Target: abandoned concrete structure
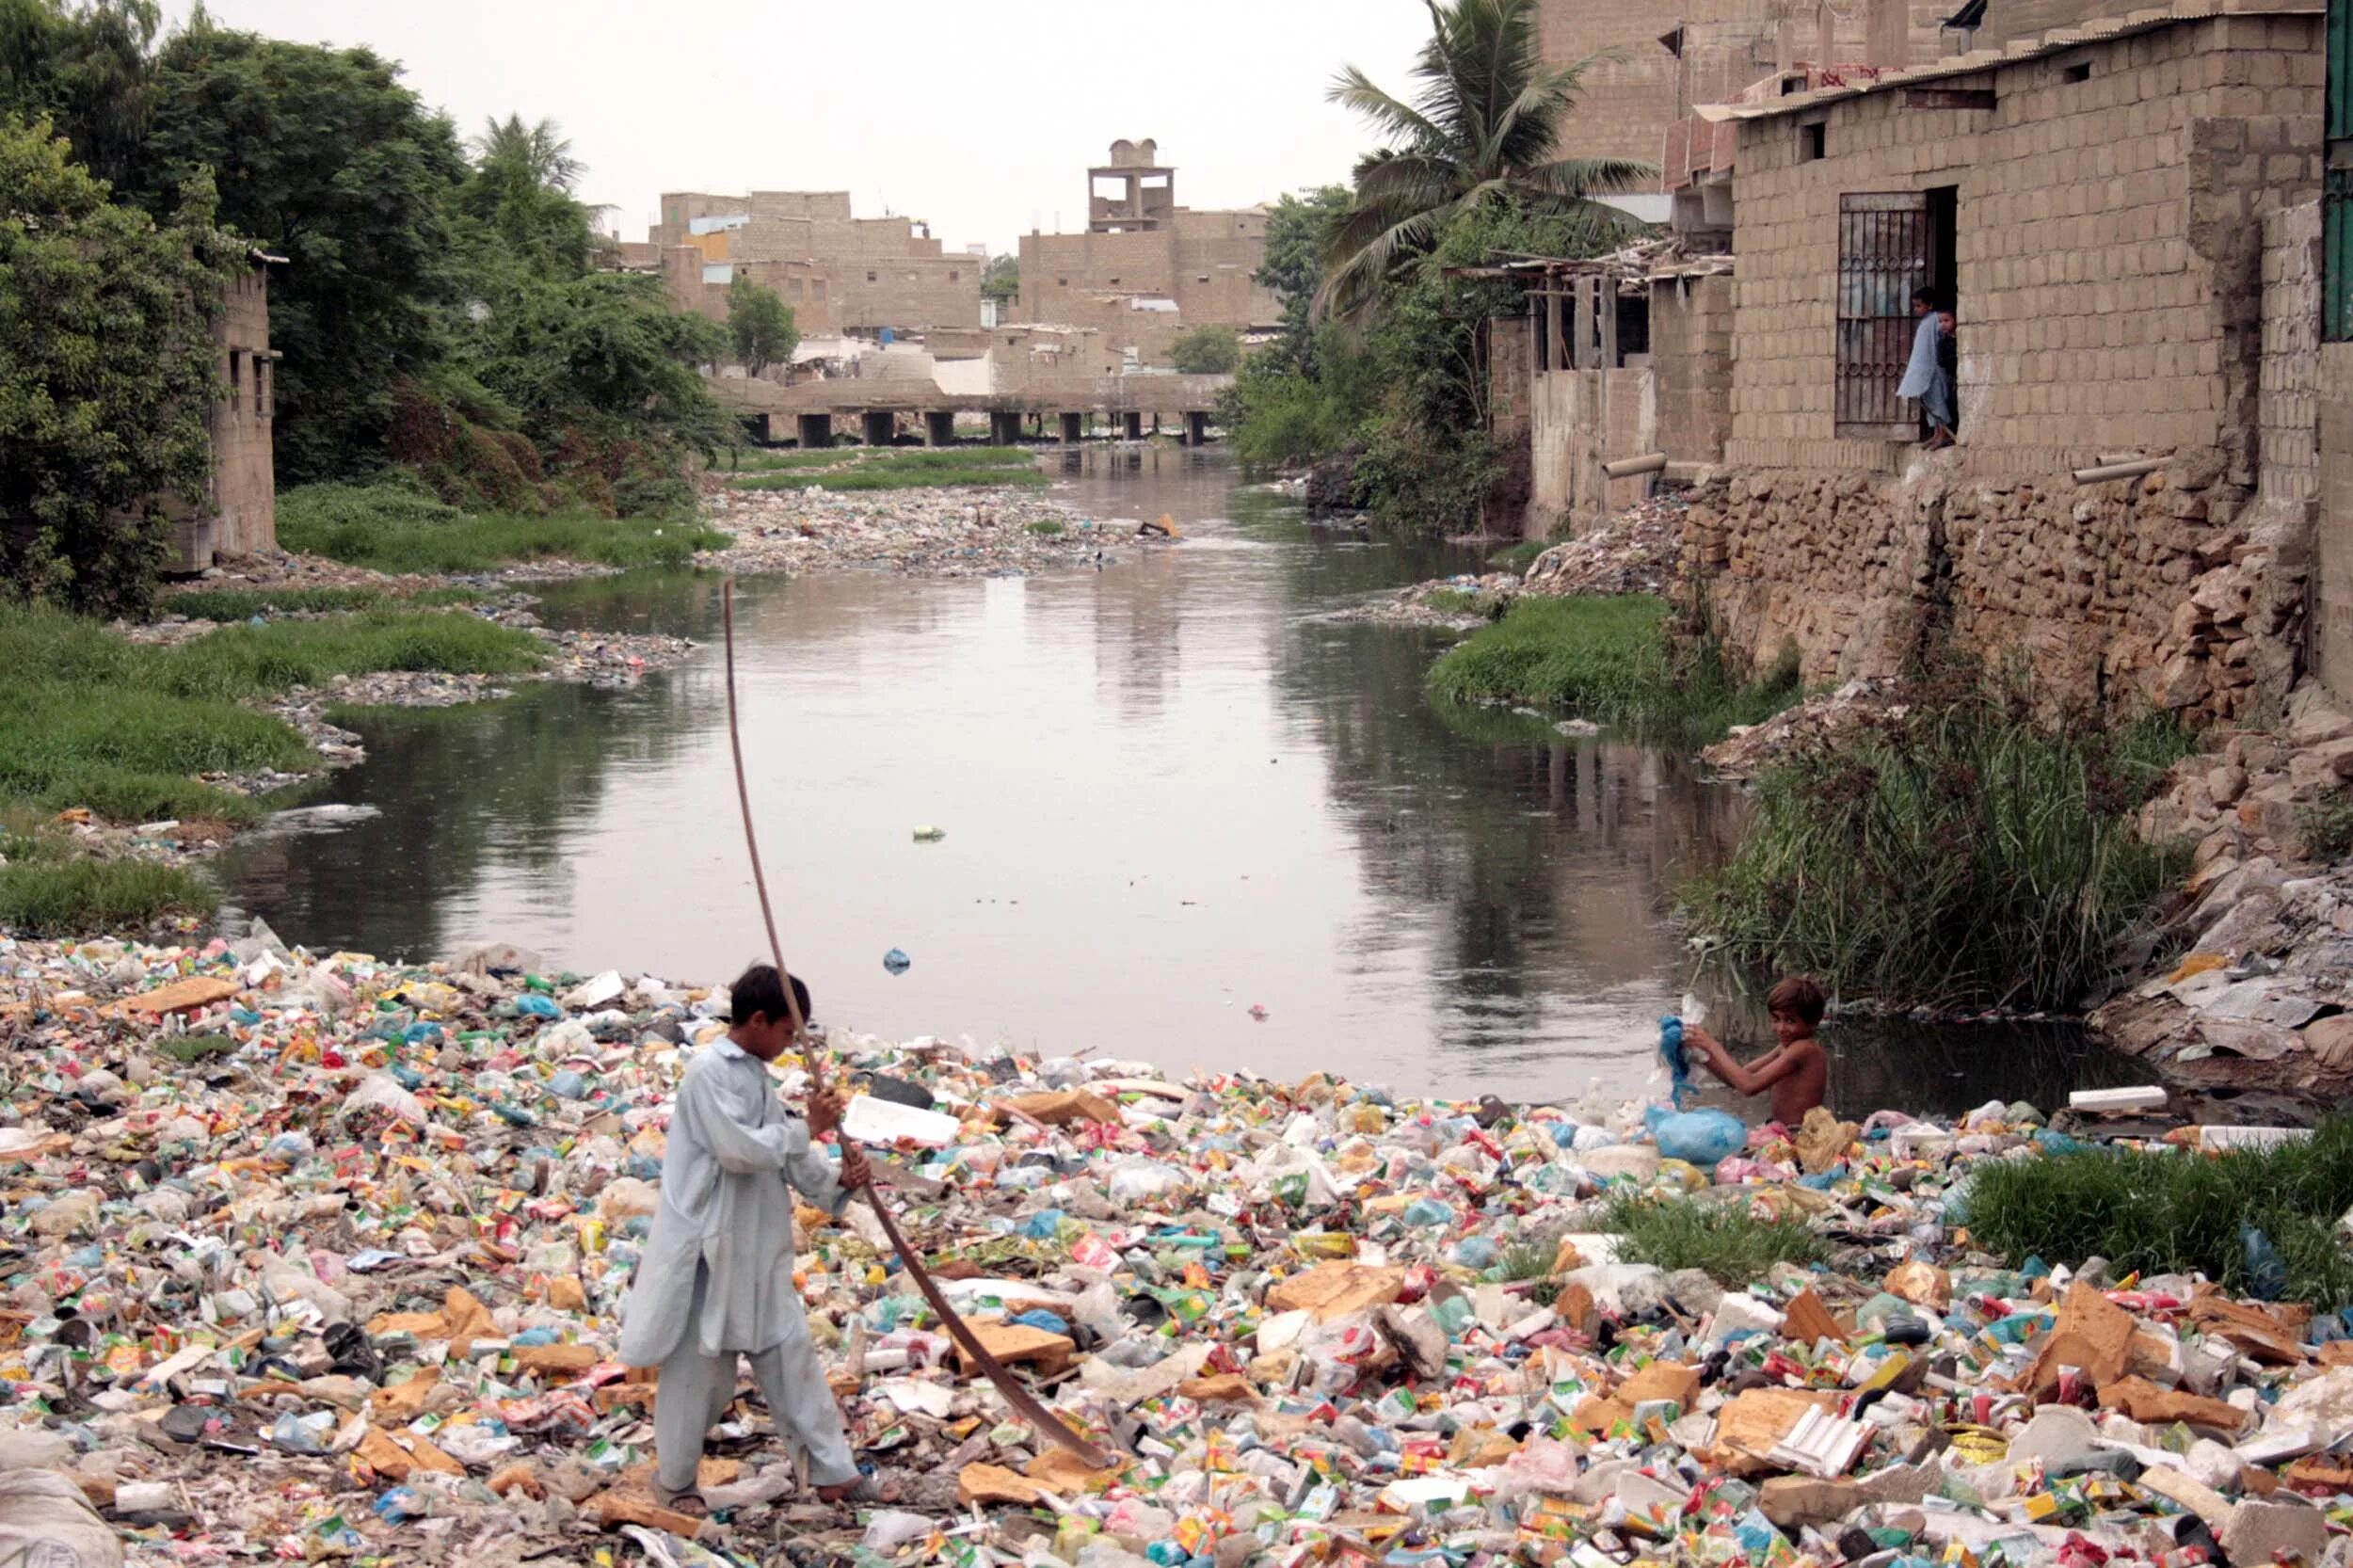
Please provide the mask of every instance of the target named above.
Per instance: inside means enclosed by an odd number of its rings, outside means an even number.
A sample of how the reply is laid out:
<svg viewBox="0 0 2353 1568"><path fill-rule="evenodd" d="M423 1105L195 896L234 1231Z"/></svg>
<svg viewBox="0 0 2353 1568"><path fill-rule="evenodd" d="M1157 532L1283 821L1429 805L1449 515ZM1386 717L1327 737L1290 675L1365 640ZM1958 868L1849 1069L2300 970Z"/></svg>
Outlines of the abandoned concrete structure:
<svg viewBox="0 0 2353 1568"><path fill-rule="evenodd" d="M1107 164L1089 169L1089 225L1082 234L1029 233L1020 240L1020 315L1026 320L1097 329L1112 347L1144 365L1165 365L1176 337L1205 323L1243 330L1280 323L1280 303L1254 280L1264 255L1265 210L1196 211L1175 204L1175 168L1159 164L1154 141L1113 142Z"/></svg>
<svg viewBox="0 0 2353 1568"><path fill-rule="evenodd" d="M2020 8L1993 0L1979 33L2004 44L1856 79L1776 80L1699 113L1732 137L1734 275L1673 279L1565 267L1534 295L1529 334L1531 529L1573 526L1626 498L1599 474L1602 460L1662 453L1698 477L1689 546L1720 632L1759 664L1794 647L1810 681L1894 673L1929 628L1948 628L1964 645L2022 650L2055 696L2235 718L2276 711L2297 669L2302 604L2319 514L2315 653L2323 669L2353 664L2353 608L2338 517L2353 518L2353 484L2329 466L2330 434L2353 436L2317 337L2324 51L2316 0L2201 0L2019 37ZM1913 404L1896 397L1922 285L1953 303L1958 324L1961 446L1923 455ZM1626 341L1627 302L1644 305L1641 352ZM2348 510L2316 509L2313 496L2333 484Z"/></svg>
<svg viewBox="0 0 2353 1568"><path fill-rule="evenodd" d="M255 254L249 266L224 291L211 328L218 357L220 390L207 416L212 465L201 504L191 507L174 497L164 504L173 527L167 570L199 572L219 560L276 550L273 424L278 355L270 346L266 268L277 258Z"/></svg>
<svg viewBox="0 0 2353 1568"><path fill-rule="evenodd" d="M856 219L847 192L754 192L747 196L670 191L662 198L662 221L651 229L648 243L661 253L664 276L677 306L724 320L726 289L739 271L779 292L807 337L889 329L902 333L979 324L983 262L966 253L948 253L920 222L902 217Z"/></svg>

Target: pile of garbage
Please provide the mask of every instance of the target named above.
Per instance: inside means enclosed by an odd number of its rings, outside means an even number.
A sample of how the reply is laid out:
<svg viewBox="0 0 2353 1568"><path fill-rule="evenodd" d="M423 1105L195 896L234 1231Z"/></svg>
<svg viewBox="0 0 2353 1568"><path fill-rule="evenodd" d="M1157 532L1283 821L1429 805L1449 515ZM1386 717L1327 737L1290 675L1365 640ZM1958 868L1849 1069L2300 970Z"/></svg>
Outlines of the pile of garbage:
<svg viewBox="0 0 2353 1568"><path fill-rule="evenodd" d="M697 555L697 565L740 572L794 572L846 568L949 578L1015 575L1044 569L1111 563L1116 545L1133 538L1135 522L1099 522L1063 504L1013 488L831 493L816 487L796 490L718 490L706 497L706 522L735 536L729 547Z"/></svg>
<svg viewBox="0 0 2353 1568"><path fill-rule="evenodd" d="M1470 631L1500 616L1520 591L1520 577L1509 572L1462 574L1421 582L1321 615L1316 618L1332 623L1367 623Z"/></svg>
<svg viewBox="0 0 2353 1568"><path fill-rule="evenodd" d="M815 1502L749 1400L717 1428L701 1480L710 1521L668 1511L650 1493L652 1373L616 1362L616 1319L655 1205L669 1093L688 1053L717 1032L724 994L644 976L542 976L514 949L422 968L290 950L264 927L199 947L0 942L0 1242L9 1257L0 1342L0 1540L57 1542L81 1565L245 1559L685 1564L832 1560L1126 1568L1143 1564L1690 1563L1872 1567L2344 1562L2353 1509L2353 1346L2334 1315L2232 1300L2193 1279L2111 1279L2096 1259L2009 1267L1969 1252L1958 1211L1977 1161L2030 1158L2056 1135L2028 1106L1988 1106L1954 1127L1893 1114L1745 1133L1721 1113L1405 1101L1322 1076L1286 1085L1241 1073L1171 1081L1148 1067L936 1041L831 1040L834 1066L860 1088L845 1125L872 1150L906 1231L987 1345L1114 1462L1091 1471L1016 1417L933 1319L862 1206L839 1222L803 1208L799 1284L856 1448L891 1501L839 1512ZM1833 1261L1730 1281L1631 1261L1592 1201L1628 1192L1804 1219Z"/></svg>
<svg viewBox="0 0 2353 1568"><path fill-rule="evenodd" d="M1667 595L1680 574L1684 524L1689 506L1680 492L1663 492L1613 514L1589 533L1547 551L1531 565L1524 580L1525 592L1547 596L1644 594Z"/></svg>

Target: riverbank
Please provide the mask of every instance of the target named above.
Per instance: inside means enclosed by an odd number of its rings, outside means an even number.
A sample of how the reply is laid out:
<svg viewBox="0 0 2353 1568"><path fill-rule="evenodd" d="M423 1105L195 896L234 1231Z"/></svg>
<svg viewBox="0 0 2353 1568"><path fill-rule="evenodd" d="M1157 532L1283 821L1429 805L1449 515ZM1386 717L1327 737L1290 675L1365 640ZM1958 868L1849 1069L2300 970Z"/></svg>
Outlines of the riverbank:
<svg viewBox="0 0 2353 1568"><path fill-rule="evenodd" d="M2157 1116L2106 1123L1997 1102L1957 1120L1816 1118L1699 1154L1690 1129L1627 1106L1402 1100L1332 1075L1166 1077L1146 1064L848 1036L826 1042L835 1073L888 1077L896 1104L860 1098L851 1113L950 1300L1105 1464L1080 1465L1002 1409L921 1302L869 1212L800 1210L794 1281L852 1444L887 1501L835 1510L813 1501L754 1400L719 1427L701 1476L709 1522L664 1509L650 1490L652 1381L616 1360L620 1315L657 1199L666 1102L692 1050L718 1036L725 993L632 973L534 976L512 951L419 968L311 954L261 930L198 947L13 943L0 983L12 1088L0 1144L28 1274L14 1296L17 1402L0 1409L0 1440L51 1541L94 1536L140 1564L174 1561L191 1539L236 1555L600 1559L620 1533L663 1560L683 1560L672 1535L760 1558L886 1552L934 1560L963 1544L1052 1564L1128 1567L1168 1538L1242 1565L1344 1537L1372 1558L1417 1528L1431 1547L1535 1556L1640 1532L1700 1556L1739 1517L1754 1558L1864 1529L1919 1546L2124 1552L2146 1536L2205 1528L2242 1564L2319 1555L2353 1477L2324 1453L2353 1386L2331 1323L2348 1262L2326 1226L2352 1193L2344 1124L2269 1159L2302 1171L2301 1198L2234 1202L2195 1147L2226 1135ZM2121 1160L2156 1167L2212 1224L2102 1229L2130 1213L2051 1200ZM2247 1251L2236 1225L2276 1230L2284 1263ZM1872 1395L1867 1418L1825 1402L1840 1390ZM2309 1306L2246 1299L2288 1287Z"/></svg>

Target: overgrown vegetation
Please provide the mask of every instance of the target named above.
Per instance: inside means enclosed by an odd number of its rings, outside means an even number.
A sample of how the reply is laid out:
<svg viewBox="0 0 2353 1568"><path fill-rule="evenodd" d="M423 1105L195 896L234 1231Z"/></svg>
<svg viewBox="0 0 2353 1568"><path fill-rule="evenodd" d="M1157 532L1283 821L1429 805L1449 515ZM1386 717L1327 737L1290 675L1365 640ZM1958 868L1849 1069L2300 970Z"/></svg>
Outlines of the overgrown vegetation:
<svg viewBox="0 0 2353 1568"><path fill-rule="evenodd" d="M493 120L472 143L400 82L398 66L368 51L271 39L221 26L200 9L168 36L149 0L7 0L0 4L0 120L52 123L72 148L69 163L42 133L11 127L1 144L0 291L35 329L0 344L0 420L34 443L0 475L0 514L39 525L10 532L6 580L16 594L111 610L139 608L162 556L161 501L200 486L206 456L200 421L218 387L207 326L219 282L259 248L285 261L272 265L273 442L281 484L371 481L389 466L412 472L440 500L479 512L635 516L691 504L685 469L736 437L699 374L728 347L716 325L672 310L658 280L598 270L598 238L574 190L583 169L553 124Z"/></svg>
<svg viewBox="0 0 2353 1568"><path fill-rule="evenodd" d="M330 618L230 626L174 647L134 645L91 621L46 606L0 606L0 811L14 824L0 892L0 922L47 930L88 930L196 905L186 876L128 862L93 867L59 837L29 827L69 808L84 808L110 823L210 819L235 825L255 821L266 808L249 795L206 784L197 775L305 771L316 759L291 727L243 701L343 675L392 670L517 674L536 666L541 655L535 637L468 614L381 606Z"/></svg>
<svg viewBox="0 0 2353 1568"><path fill-rule="evenodd" d="M1592 1228L1620 1235L1619 1262L1652 1265L1665 1271L1695 1269L1726 1287L1742 1288L1764 1277L1776 1263L1808 1266L1827 1261L1827 1249L1801 1216L1790 1215L1769 1221L1756 1219L1744 1197L1671 1199L1625 1192L1604 1201L1591 1220Z"/></svg>
<svg viewBox="0 0 2353 1568"><path fill-rule="evenodd" d="M755 282L745 274L739 273L729 284L728 302L728 330L736 360L751 377L759 377L771 363L789 363L801 339L793 312L774 290Z"/></svg>
<svg viewBox="0 0 2353 1568"><path fill-rule="evenodd" d="M2162 719L2110 729L2083 715L2047 716L2025 683L1958 662L1915 683L1906 705L1770 769L1758 780L1756 822L1737 857L1684 892L1697 934L1740 969L1810 971L1841 996L1898 1007L2068 1009L2110 977L2121 946L2184 866L2179 849L2141 842L2130 819L2172 762L2195 748L2195 736Z"/></svg>
<svg viewBox="0 0 2353 1568"><path fill-rule="evenodd" d="M1977 1166L1965 1188L1964 1219L1977 1244L2019 1264L2030 1256L2076 1265L2094 1256L2107 1258L2115 1274L2201 1272L2234 1294L2254 1293L2266 1283L2249 1267L2242 1226L2252 1225L2269 1240L2287 1269L2283 1298L2326 1309L2353 1304L2353 1257L2332 1231L2336 1221L2353 1203L2353 1115L2324 1119L2309 1141L2211 1157L2185 1152L2089 1148L2019 1161L1988 1160Z"/></svg>
<svg viewBox="0 0 2353 1568"><path fill-rule="evenodd" d="M1710 635L1676 635L1664 601L1645 594L1610 597L1520 597L1495 624L1480 629L1439 659L1429 675L1431 690L1449 701L1519 704L1609 725L1645 738L1693 745L1716 738L1734 724L1754 724L1796 701L1803 694L1794 660L1785 660L1758 680L1741 681L1726 667L1720 646Z"/></svg>
<svg viewBox="0 0 2353 1568"><path fill-rule="evenodd" d="M388 480L367 485L315 485L285 491L279 499L278 533L282 548L392 573L450 573L486 571L518 560L564 559L625 568L683 565L699 550L724 548L729 536L678 516L616 519L584 511L544 515L465 512L446 504L411 484Z"/></svg>
<svg viewBox="0 0 2353 1568"><path fill-rule="evenodd" d="M397 604L419 608L446 608L476 602L486 597L485 590L456 585L429 588L404 597L375 588L309 587L282 586L253 588L202 588L167 593L157 603L157 613L225 622L274 616L331 615Z"/></svg>
<svg viewBox="0 0 2353 1568"><path fill-rule="evenodd" d="M1650 171L1625 160L1560 159L1554 153L1592 61L1555 70L1541 58L1534 0L1449 0L1432 7L1433 31L1414 70L1419 88L1410 103L1389 95L1351 67L1331 94L1369 120L1384 145L1358 161L1353 184L1282 198L1268 219L1266 258L1257 279L1286 302L1282 338L1246 360L1219 414L1244 461L1291 463L1351 456L1355 500L1387 523L1424 533L1456 533L1475 524L1504 463L1486 431L1485 321L1521 309L1521 284L1448 272L1509 255L1597 255L1641 227L1593 197L1632 187Z"/></svg>
<svg viewBox="0 0 2353 1568"><path fill-rule="evenodd" d="M823 488L831 491L868 491L905 488L1002 486L1042 488L1051 482L1036 466L1034 455L1019 447L881 448L849 447L812 452L760 454L744 465L753 471L732 480L733 488L760 490Z"/></svg>
<svg viewBox="0 0 2353 1568"><path fill-rule="evenodd" d="M1552 548L1554 541L1530 539L1521 541L1498 551L1489 556L1486 563L1490 569L1524 574L1545 552Z"/></svg>
<svg viewBox="0 0 2353 1568"><path fill-rule="evenodd" d="M2353 854L2353 795L2343 793L2298 807L2296 815L2297 834L2308 855L2313 858L2334 861Z"/></svg>
<svg viewBox="0 0 2353 1568"><path fill-rule="evenodd" d="M1171 351L1173 367L1181 374L1205 375L1223 375L1234 372L1241 360L1241 346L1239 335L1231 327L1207 324L1189 329L1175 340Z"/></svg>

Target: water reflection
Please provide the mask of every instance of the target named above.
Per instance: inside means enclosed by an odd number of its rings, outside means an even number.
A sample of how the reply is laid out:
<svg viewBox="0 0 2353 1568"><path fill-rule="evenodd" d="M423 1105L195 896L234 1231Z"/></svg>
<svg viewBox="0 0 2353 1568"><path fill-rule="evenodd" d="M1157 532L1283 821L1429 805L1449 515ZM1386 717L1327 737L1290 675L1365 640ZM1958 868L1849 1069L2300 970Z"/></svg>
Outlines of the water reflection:
<svg viewBox="0 0 2353 1568"><path fill-rule="evenodd" d="M1327 1067L1410 1091L1572 1097L1596 1076L1611 1093L1633 1093L1649 1073L1656 1017L1681 995L1683 949L1660 915L1674 882L1721 855L1737 835L1739 797L1698 782L1680 760L1620 743L1561 738L1541 722L1433 706L1421 686L1435 644L1420 634L1318 618L1366 594L1471 563L1444 551L1311 536L1294 504L1242 488L1220 454L1155 450L1048 456L1062 496L1105 524L1170 515L1188 541L1099 571L943 584L869 573L744 582L738 593L747 755L789 956L815 980L823 1016L901 1037L929 1032L1289 1075ZM537 685L502 705L366 720L371 760L333 780L323 799L369 802L384 813L338 834L256 842L228 863L235 895L294 940L413 957L491 937L539 949L563 966L720 979L759 946L758 916L737 836L719 661L714 648L626 694ZM560 585L544 596L552 623L718 636L717 581L674 574ZM1900 1099L1911 1076L1876 1045L1833 1080ZM879 963L894 945L915 959L896 980ZM943 843L916 845L912 827L945 827Z"/></svg>

